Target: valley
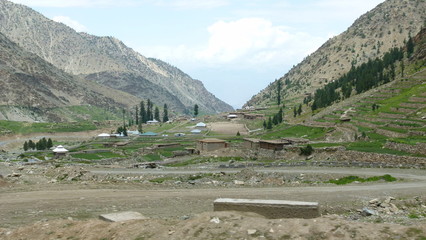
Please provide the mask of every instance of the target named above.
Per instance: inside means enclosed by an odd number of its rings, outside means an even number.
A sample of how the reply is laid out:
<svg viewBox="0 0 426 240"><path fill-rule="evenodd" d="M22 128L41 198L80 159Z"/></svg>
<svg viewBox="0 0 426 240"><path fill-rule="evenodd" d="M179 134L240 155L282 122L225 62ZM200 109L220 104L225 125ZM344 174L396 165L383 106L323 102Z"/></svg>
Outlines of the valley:
<svg viewBox="0 0 426 240"><path fill-rule="evenodd" d="M202 81L194 79L178 68L159 59L146 57L115 37L100 37L83 32L78 32L64 24L49 19L31 8L4 0L0 6L0 239L297 239L426 239L426 35L425 0L387 0L358 18L346 31L328 40L318 49L247 101L241 109L235 109L208 91ZM246 208L242 211L215 211L214 201L219 198L297 201L319 203L318 218L271 218ZM101 214L129 212L141 213L142 219L113 222L102 220ZM226 88L235 89L236 93L244 88L230 84ZM215 68L219 76L224 69Z"/></svg>

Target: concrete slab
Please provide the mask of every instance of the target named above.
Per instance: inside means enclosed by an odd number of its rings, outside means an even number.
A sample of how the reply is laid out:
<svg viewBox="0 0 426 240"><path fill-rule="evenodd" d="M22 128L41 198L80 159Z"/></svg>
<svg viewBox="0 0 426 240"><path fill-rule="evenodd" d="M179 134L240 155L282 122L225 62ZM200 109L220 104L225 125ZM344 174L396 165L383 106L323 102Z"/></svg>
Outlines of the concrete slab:
<svg viewBox="0 0 426 240"><path fill-rule="evenodd" d="M223 198L219 198L214 201L214 211L232 211L253 212L264 216L271 219L286 218L315 218L320 216L319 211L319 204L316 202L286 201L287 200L273 200L251 199L241 199Z"/></svg>
<svg viewBox="0 0 426 240"><path fill-rule="evenodd" d="M119 222L133 220L139 220L148 219L140 213L138 212L133 212L129 211L127 212L121 212L105 214L99 216L100 219L111 222Z"/></svg>

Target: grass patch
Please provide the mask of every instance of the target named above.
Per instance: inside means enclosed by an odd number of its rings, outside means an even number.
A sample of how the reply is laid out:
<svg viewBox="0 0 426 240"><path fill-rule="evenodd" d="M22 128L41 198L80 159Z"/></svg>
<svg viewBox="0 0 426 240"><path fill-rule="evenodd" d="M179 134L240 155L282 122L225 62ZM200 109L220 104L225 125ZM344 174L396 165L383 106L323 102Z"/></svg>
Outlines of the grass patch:
<svg viewBox="0 0 426 240"><path fill-rule="evenodd" d="M24 134L46 132L76 132L85 131L96 130L96 126L90 122L84 122L62 123L40 123L20 122L12 121L0 120L0 132L9 132L17 134Z"/></svg>
<svg viewBox="0 0 426 240"><path fill-rule="evenodd" d="M71 154L72 157L81 159L92 160L97 160L104 159L113 158L124 157L121 155L116 153L110 152L101 152L99 153L79 153Z"/></svg>
<svg viewBox="0 0 426 240"><path fill-rule="evenodd" d="M388 174L381 176L376 176L367 178L363 178L356 176L349 176L338 179L333 179L326 182L324 183L332 183L338 185L343 185L351 183L356 181L359 182L371 182L376 181L383 180L387 182L393 182L397 180L397 179Z"/></svg>
<svg viewBox="0 0 426 240"><path fill-rule="evenodd" d="M326 133L329 129L324 127L314 127L301 125L289 126L284 125L283 127L279 126L278 125L278 129L274 129L270 132L267 133L262 136L262 139L276 139L284 137L302 137L310 139L319 139L324 137Z"/></svg>

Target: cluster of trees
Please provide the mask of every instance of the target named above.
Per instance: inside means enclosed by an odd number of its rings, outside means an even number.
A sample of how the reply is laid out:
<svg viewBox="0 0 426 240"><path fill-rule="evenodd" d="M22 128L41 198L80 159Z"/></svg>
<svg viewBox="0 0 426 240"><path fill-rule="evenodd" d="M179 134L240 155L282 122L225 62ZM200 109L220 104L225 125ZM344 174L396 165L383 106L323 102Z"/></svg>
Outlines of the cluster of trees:
<svg viewBox="0 0 426 240"><path fill-rule="evenodd" d="M160 118L160 112L158 107L156 105L155 108L153 102L149 99L148 99L146 104L146 106L144 101L141 101L138 109L138 106L135 107L135 124L137 125L142 123L146 123L147 121L154 120L160 121L163 120L163 122L167 122L169 120L168 117L168 109L167 104L164 104L163 113L163 119Z"/></svg>
<svg viewBox="0 0 426 240"><path fill-rule="evenodd" d="M126 126L121 126L117 128L116 132L119 134L124 136L128 136L127 130Z"/></svg>
<svg viewBox="0 0 426 240"><path fill-rule="evenodd" d="M301 103L297 109L296 106L294 106L293 111L293 115L295 118L298 114L300 116L302 112L302 105Z"/></svg>
<svg viewBox="0 0 426 240"><path fill-rule="evenodd" d="M268 121L264 120L263 125L264 129L272 129L274 125L277 125L283 122L283 108L281 107L279 111L272 117L270 116L268 119Z"/></svg>
<svg viewBox="0 0 426 240"><path fill-rule="evenodd" d="M314 110L332 105L336 101L350 97L354 88L357 94L361 93L395 79L396 74L395 71L395 64L397 61L401 61L401 69L404 69L402 60L404 56L404 54L401 48L394 48L386 53L382 59L369 60L368 62L357 67L353 66L349 72L335 81L329 83L322 88L316 90L311 107ZM340 92L336 91L340 88ZM307 102L306 98L303 102ZM412 40L408 41L412 43Z"/></svg>
<svg viewBox="0 0 426 240"><path fill-rule="evenodd" d="M42 139L36 142L36 143L31 140L27 141L24 142L23 147L24 151L33 150L44 150L49 149L53 147L53 143L51 139L42 138Z"/></svg>

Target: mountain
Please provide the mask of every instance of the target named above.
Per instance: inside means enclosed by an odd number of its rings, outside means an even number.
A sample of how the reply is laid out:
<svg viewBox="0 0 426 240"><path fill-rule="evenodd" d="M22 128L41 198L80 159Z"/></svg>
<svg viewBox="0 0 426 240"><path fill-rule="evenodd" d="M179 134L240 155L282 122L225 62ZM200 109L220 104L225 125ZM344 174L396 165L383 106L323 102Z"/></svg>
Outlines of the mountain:
<svg viewBox="0 0 426 240"><path fill-rule="evenodd" d="M279 81L281 84L281 96L284 100L284 102L298 104L302 102L303 97L307 94L312 94L317 89L337 79L345 74L350 70L352 66L359 66L371 59L379 58L391 48L403 46L410 36L417 34L426 22L426 2L422 0L387 0L359 18L343 33L330 39L325 43L316 51L307 57L283 76L268 86L250 99L244 106L257 106L266 105L276 102L278 85Z"/></svg>
<svg viewBox="0 0 426 240"><path fill-rule="evenodd" d="M0 90L0 106L2 106L0 113L0 119L17 120L34 120L35 118L39 120L63 120L59 115L50 114L49 110L66 106L80 105L109 106L112 108L119 108L128 106L130 104L137 104L138 100L137 98L118 91L101 86L97 84L87 84L84 80L80 79L57 68L36 55L26 51L0 33L0 78L2 84ZM24 112L30 108L33 114L37 112L44 113L45 117L37 117L25 116L30 114ZM122 101L124 95L127 101Z"/></svg>
<svg viewBox="0 0 426 240"><path fill-rule="evenodd" d="M10 39L24 49L39 56L56 67L70 74L77 75L87 80L105 85L126 92L143 99L151 98L153 102L161 106L166 102L170 109L180 112L190 111L196 103L203 112L212 113L232 110L231 106L218 99L206 90L201 82L193 79L178 69L159 60L147 58L128 47L124 43L113 37L99 37L83 33L79 33L63 24L52 21L30 8L4 0L0 4L0 31Z"/></svg>

